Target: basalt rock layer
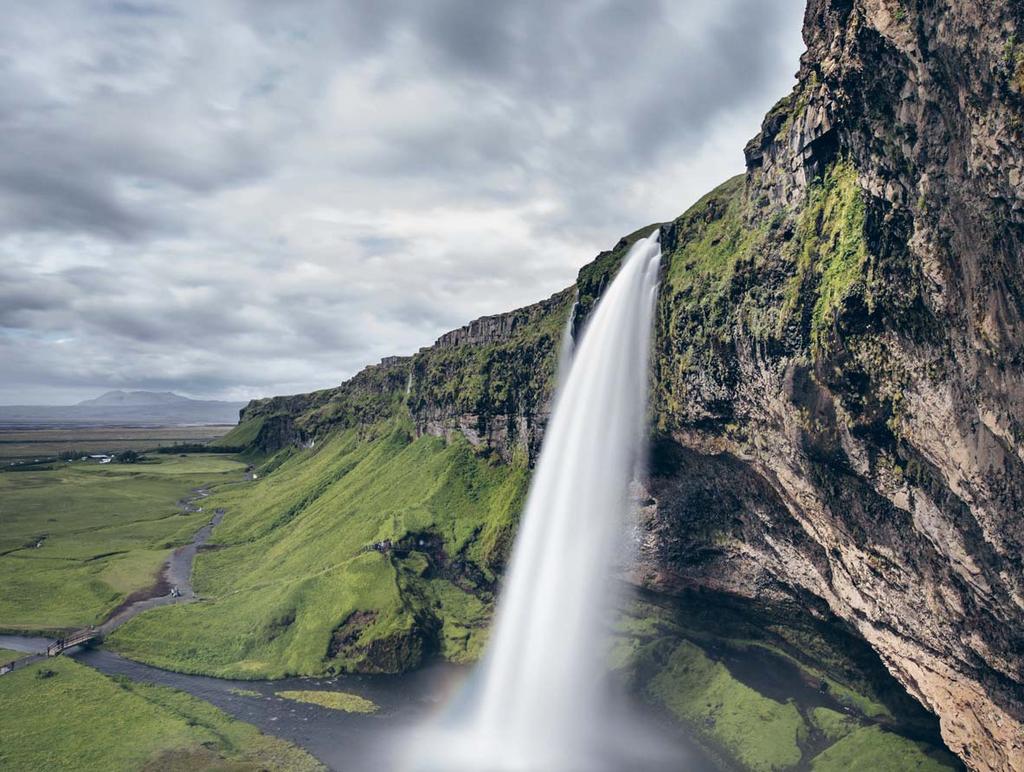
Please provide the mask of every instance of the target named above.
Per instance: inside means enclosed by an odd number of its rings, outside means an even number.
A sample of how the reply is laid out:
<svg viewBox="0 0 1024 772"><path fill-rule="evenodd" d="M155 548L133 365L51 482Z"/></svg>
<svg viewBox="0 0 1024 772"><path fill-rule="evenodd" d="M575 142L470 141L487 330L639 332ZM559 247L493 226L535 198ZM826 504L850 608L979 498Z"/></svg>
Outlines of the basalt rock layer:
<svg viewBox="0 0 1024 772"><path fill-rule="evenodd" d="M806 51L793 93L778 103L746 150L748 173L723 185L662 230L664 276L658 309L652 396L655 433L638 582L667 593L698 587L839 617L870 644L909 693L939 717L944 740L972 769L1024 770L1024 169L1024 4L1018 0L810 0L805 19ZM577 333L637 231L582 270L575 286L535 306L473 323L412 356L387 359L334 390L255 402L243 411L242 433L274 419L264 452L406 412L420 434L465 435L480 452L519 461L535 456L549 411L557 344L575 299Z"/></svg>

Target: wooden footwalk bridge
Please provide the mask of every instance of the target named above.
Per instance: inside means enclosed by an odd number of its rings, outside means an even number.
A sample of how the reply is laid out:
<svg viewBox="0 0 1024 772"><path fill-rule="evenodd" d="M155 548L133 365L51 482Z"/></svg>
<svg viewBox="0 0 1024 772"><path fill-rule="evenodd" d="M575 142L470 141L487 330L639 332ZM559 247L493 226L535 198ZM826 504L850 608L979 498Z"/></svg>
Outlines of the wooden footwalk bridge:
<svg viewBox="0 0 1024 772"><path fill-rule="evenodd" d="M0 664L0 676L4 675L27 665L50 657L57 656L71 648L100 640L102 636L101 630L94 628L84 628L73 632L65 637L55 640L46 647L45 651L37 650L37 652L5 664Z"/></svg>
<svg viewBox="0 0 1024 772"><path fill-rule="evenodd" d="M72 633L66 637L58 639L48 646L46 650L46 656L55 656L70 648L84 644L97 639L101 636L99 630L92 628L83 628Z"/></svg>

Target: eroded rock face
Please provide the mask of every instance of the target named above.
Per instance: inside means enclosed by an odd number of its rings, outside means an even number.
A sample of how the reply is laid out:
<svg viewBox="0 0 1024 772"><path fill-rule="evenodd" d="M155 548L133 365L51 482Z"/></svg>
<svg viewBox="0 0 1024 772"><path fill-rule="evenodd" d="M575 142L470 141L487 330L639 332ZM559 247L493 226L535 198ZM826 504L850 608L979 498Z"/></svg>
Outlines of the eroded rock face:
<svg viewBox="0 0 1024 772"><path fill-rule="evenodd" d="M297 446L303 444L303 435L296 425L294 419L288 414L271 415L264 421L259 430L254 441L254 445L261 453L273 453L292 444Z"/></svg>
<svg viewBox="0 0 1024 772"><path fill-rule="evenodd" d="M259 445L266 452L314 441L331 431L369 425L401 412L409 416L416 434L449 437L457 433L465 436L474 446L509 461L518 456L526 463L536 457L548 417L553 390L557 347L575 295L575 288L566 289L539 303L499 315L483 317L440 337L433 346L425 347L412 356L389 356L335 388L304 394L255 400L241 411L241 422L261 420L277 427L285 417L293 435L276 445Z"/></svg>

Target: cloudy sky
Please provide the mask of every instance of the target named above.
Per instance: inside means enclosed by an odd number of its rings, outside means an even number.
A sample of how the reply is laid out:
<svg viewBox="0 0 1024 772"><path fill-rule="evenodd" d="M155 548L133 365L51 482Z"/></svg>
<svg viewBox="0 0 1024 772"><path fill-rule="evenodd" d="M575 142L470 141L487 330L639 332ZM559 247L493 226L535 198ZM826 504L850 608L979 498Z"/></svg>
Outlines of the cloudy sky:
<svg viewBox="0 0 1024 772"><path fill-rule="evenodd" d="M581 265L636 227L676 216L708 189L743 169L742 148L772 103L791 88L800 52L801 0L583 0L516 2L470 0L172 1L40 2L6 4L0 44L0 403L67 403L113 388L171 389L195 397L239 399L332 386L385 354L409 353L469 319L533 302L569 285Z"/></svg>

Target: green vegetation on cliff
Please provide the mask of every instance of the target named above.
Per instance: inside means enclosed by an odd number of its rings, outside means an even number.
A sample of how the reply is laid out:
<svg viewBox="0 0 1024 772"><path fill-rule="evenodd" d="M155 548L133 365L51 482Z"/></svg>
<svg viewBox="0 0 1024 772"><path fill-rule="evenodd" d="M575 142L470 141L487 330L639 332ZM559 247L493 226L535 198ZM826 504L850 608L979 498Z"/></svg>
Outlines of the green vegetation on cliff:
<svg viewBox="0 0 1024 772"><path fill-rule="evenodd" d="M230 448L249 447L253 445L266 418L263 416L241 421L225 435L212 443L212 446Z"/></svg>
<svg viewBox="0 0 1024 772"><path fill-rule="evenodd" d="M952 759L936 758L935 750L923 743L917 743L884 730L877 726L868 726L859 728L812 759L811 767L814 772L845 772L852 769L869 769L875 772L937 772L953 769Z"/></svg>
<svg viewBox="0 0 1024 772"><path fill-rule="evenodd" d="M337 389L253 403L227 442L243 441L265 458L258 482L221 487L209 506L225 507L227 516L196 563L195 580L201 603L149 611L116 632L110 644L130 656L166 668L246 678L349 671L394 672L415 666L434 653L459 662L476 658L486 637L495 580L510 547L538 433L534 427L551 394L557 343L574 296L568 290L539 305L478 321L445 336L432 348L370 367ZM660 422L718 419L733 432L732 391L740 381L738 349L748 344L783 353L808 370L826 358L848 315L870 310L873 268L866 237L867 205L853 164L841 159L830 166L798 206L776 208L738 176L711 192L665 230L664 286L658 309L657 410ZM771 770L847 764L852 749L868 758L886 755L929 769L951 768L947 758L899 733L922 728L920 714L908 716L890 681L881 685L841 651L842 644L799 628L721 630L720 620L667 621L655 610L630 620L612 652L612 661L646 696L685 723L717 756L749 770ZM579 273L577 329L601 295L631 243L651 230L644 227L601 255ZM734 668L733 660L760 657L793 676L795 684L760 684Z"/></svg>
<svg viewBox="0 0 1024 772"><path fill-rule="evenodd" d="M494 571L505 559L526 486L527 472L521 465L496 463L479 456L461 436L450 442L431 436L413 437L405 421L337 432L315 449L290 453L280 467L255 482L223 487L206 505L226 508L229 514L215 532L210 549L199 553L193 581L203 600L198 604L158 609L143 614L116 632L110 644L134 658L172 669L248 678L354 670L395 672L414 666L433 651L456 662L476 658L485 637Z"/></svg>
<svg viewBox="0 0 1024 772"><path fill-rule="evenodd" d="M816 289L816 298L811 309L811 335L813 345L822 345L825 331L832 317L862 279L868 256L864 233L865 221L864 195L857 182L856 170L848 162L840 162L830 168L821 184L811 186L807 202L797 225L795 246L798 251L797 274L791 281L784 313L796 310L802 286L809 281Z"/></svg>
<svg viewBox="0 0 1024 772"><path fill-rule="evenodd" d="M810 186L807 199L795 213L795 222L789 222L784 210L767 220L761 202L750 201L745 176L734 177L701 199L674 223L676 247L670 252L662 310L664 329L659 331L662 338L686 346L691 355L713 353L715 343L728 343L740 332L760 339L785 336L787 325L796 320L805 342L817 342L835 312L864 273L867 255L864 200L854 167L843 160L830 167L822 180Z"/></svg>
<svg viewBox="0 0 1024 772"><path fill-rule="evenodd" d="M573 303L573 292L567 289L542 302L493 317L485 317L442 337L437 344L411 356L390 358L377 365L370 366L336 388L306 394L253 401L244 411L239 426L221 441L224 445L244 444L263 453L311 439L319 441L332 432L377 424L385 421L410 419L417 428L431 427L432 433L468 431L485 437L494 431L499 436L490 447L507 459L516 454L535 452L535 420L543 411L553 391L557 349L565 323Z"/></svg>
<svg viewBox="0 0 1024 772"><path fill-rule="evenodd" d="M554 381L557 349L565 322L572 305L572 293L563 292L542 304L508 314L509 320L494 324L510 328L505 332L483 333L477 339L471 331L464 341L457 335L454 341L421 352L413 356L406 403L413 416L442 413L478 416L481 420L480 429L486 429L487 417L513 417L535 410L547 401Z"/></svg>
<svg viewBox="0 0 1024 772"><path fill-rule="evenodd" d="M64 656L31 665L0 678L0 712L4 736L0 748L0 768L13 769L105 771L112 770L224 769L239 772L266 770L305 772L324 769L315 759L289 743L260 733L255 727L232 719L207 703L174 689L105 676Z"/></svg>

